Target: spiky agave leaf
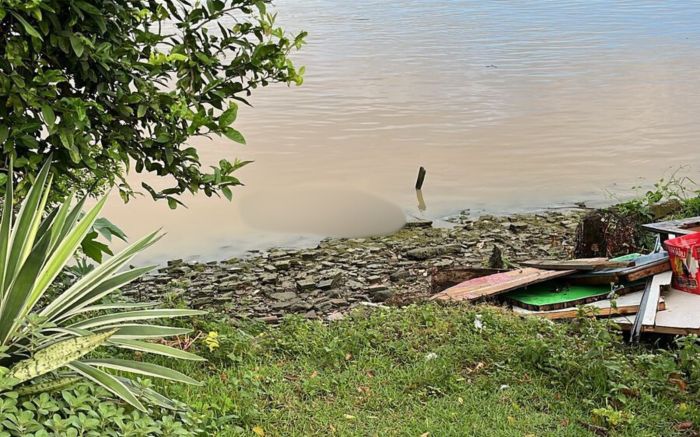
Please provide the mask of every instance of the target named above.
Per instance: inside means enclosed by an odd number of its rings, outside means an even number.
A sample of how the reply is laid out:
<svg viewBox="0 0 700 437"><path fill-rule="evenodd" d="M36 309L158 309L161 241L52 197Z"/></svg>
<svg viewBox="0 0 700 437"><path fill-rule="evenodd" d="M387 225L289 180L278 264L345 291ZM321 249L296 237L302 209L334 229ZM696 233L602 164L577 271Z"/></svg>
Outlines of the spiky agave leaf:
<svg viewBox="0 0 700 437"><path fill-rule="evenodd" d="M137 340L131 340L110 338L109 344L122 349L132 350L142 352L155 354L178 359L193 361L206 361L206 359L195 354L185 351L181 349L161 344Z"/></svg>
<svg viewBox="0 0 700 437"><path fill-rule="evenodd" d="M148 411L137 398L136 394L129 389L126 385L115 376L96 368L78 361L75 361L67 366L79 374L103 387L141 411Z"/></svg>
<svg viewBox="0 0 700 437"><path fill-rule="evenodd" d="M201 385L200 382L182 373L166 367L150 363L130 360L111 358L113 359L97 359L81 360L82 363L95 367L130 373L179 382L192 385Z"/></svg>
<svg viewBox="0 0 700 437"><path fill-rule="evenodd" d="M60 319L62 315L76 311L104 297L121 286L139 277L130 271L118 273L131 259L143 250L158 241L161 237L157 231L132 244L93 270L62 293L39 313L52 321ZM147 267L137 271L142 274L154 267Z"/></svg>
<svg viewBox="0 0 700 437"><path fill-rule="evenodd" d="M11 367L8 376L18 381L18 384L38 377L46 374L67 365L92 351L107 341L117 330L111 330L106 332L81 337L77 337L61 341L45 348L35 353L31 358L23 360Z"/></svg>
<svg viewBox="0 0 700 437"><path fill-rule="evenodd" d="M42 381L35 384L28 384L20 387L14 390L19 396L29 396L46 392L50 392L64 389L73 385L82 380L82 377L72 376L66 376L68 377L54 378L46 381Z"/></svg>
<svg viewBox="0 0 700 437"><path fill-rule="evenodd" d="M162 395L154 390L144 386L137 382L127 378L117 376L116 379L122 383L129 391L139 398L147 401L150 403L160 407L172 410L184 410L187 405L170 399Z"/></svg>
<svg viewBox="0 0 700 437"><path fill-rule="evenodd" d="M92 228L106 200L102 198L83 215L84 197L71 207L72 196L45 216L44 209L51 189L50 158L35 178L17 216L13 216L13 185L9 177L0 223L0 348L8 346L10 363L14 363L6 376L26 394L49 390L76 378L22 384L63 367L102 386L138 409L145 410L137 396L149 392L147 397L161 405L168 404L168 399L151 391L136 390L137 385L126 379L112 375L101 368L163 378L192 384L197 382L185 375L167 368L150 364L117 360L94 360L90 365L77 360L110 340L112 346L183 359L198 360L196 355L163 345L141 341L189 333L189 329L138 323L145 320L196 315L203 312L191 310L146 309L153 304L102 303L106 296L149 271L156 266L143 267L125 271L124 267L139 253L160 239L162 235L157 231L135 242L100 265L50 301L40 310L35 309L57 276L74 256L82 241ZM37 315L47 322L42 332L45 338L32 348L36 351L29 360L19 356L20 345L26 345L29 332L22 324L32 315ZM104 311L128 310L105 315Z"/></svg>

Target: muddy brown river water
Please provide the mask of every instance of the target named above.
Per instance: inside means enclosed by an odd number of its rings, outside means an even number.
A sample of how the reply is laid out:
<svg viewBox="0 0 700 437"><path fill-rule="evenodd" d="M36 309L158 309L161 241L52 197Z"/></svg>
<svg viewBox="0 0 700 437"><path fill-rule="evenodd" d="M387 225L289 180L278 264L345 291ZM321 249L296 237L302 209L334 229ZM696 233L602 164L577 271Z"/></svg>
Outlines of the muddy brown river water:
<svg viewBox="0 0 700 437"><path fill-rule="evenodd" d="M147 254L150 259L182 258L215 259L276 245L300 245L322 236L360 236L393 231L407 217L438 218L462 210L503 212L563 205L577 201L610 202L609 191L625 197L633 186L650 184L682 165L684 175L697 176L700 163L700 1L557 1L375 0L276 0L281 24L290 30L308 30L308 44L295 58L308 69L303 87L279 86L258 90L251 100L255 107L241 110L237 127L246 135L248 146L239 146L226 139L195 142L205 160L237 157L256 161L238 173L247 186L236 189L233 202L201 197L183 199L190 208L173 211L144 198L125 206L113 198L105 213L133 238L161 226L169 235ZM419 208L413 185L420 165L428 171L422 194L426 208Z"/></svg>

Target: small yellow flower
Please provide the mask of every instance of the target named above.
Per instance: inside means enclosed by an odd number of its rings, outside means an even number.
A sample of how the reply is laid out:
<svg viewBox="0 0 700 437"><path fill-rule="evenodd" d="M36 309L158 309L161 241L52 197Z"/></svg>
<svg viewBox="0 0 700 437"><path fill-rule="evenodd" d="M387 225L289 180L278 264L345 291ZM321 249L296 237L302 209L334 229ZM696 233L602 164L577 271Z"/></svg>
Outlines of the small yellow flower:
<svg viewBox="0 0 700 437"><path fill-rule="evenodd" d="M214 331L211 331L203 341L207 347L208 347L210 352L212 352L220 347L220 343L218 338L219 336L218 332Z"/></svg>

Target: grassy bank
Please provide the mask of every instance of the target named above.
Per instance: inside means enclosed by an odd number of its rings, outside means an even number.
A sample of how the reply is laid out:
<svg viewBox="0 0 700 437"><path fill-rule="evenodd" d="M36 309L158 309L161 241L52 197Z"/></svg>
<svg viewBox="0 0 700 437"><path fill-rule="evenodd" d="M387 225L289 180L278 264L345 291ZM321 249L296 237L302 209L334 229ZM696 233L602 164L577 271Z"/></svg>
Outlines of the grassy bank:
<svg viewBox="0 0 700 437"><path fill-rule="evenodd" d="M178 363L179 369L204 381L202 387L167 386L168 393L209 416L208 422L219 435L372 435L491 436L554 435L561 436L606 435L690 435L687 427L700 423L698 401L700 350L691 340L673 351L657 351L651 346L632 348L624 345L606 322L582 320L569 324L555 324L541 319L522 319L497 309L485 307L442 307L435 305L422 305L400 309L354 312L349 318L329 325L292 318L276 328L198 322L198 330L219 332L218 345L211 353L202 340L192 346L209 359L206 364Z"/></svg>

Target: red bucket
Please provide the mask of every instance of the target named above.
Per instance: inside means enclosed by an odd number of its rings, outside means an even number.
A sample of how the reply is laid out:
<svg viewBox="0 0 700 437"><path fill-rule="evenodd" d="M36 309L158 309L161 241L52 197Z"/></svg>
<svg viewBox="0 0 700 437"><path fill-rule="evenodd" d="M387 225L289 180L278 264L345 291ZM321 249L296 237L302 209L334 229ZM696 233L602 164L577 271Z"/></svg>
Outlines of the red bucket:
<svg viewBox="0 0 700 437"><path fill-rule="evenodd" d="M695 294L700 294L700 232L667 240L664 244L669 254L669 258L673 274L672 286L676 289Z"/></svg>

